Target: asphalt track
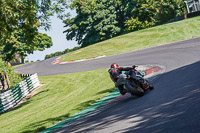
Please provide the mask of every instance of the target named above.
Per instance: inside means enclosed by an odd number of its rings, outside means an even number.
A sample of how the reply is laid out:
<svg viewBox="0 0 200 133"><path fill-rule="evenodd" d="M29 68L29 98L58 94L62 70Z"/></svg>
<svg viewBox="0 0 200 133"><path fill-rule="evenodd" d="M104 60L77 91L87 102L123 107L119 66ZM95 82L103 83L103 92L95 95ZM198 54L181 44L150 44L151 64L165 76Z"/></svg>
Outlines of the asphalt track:
<svg viewBox="0 0 200 133"><path fill-rule="evenodd" d="M200 37L188 40L182 41L160 46L116 55L114 56L110 56L99 59L91 60L82 62L58 65L53 65L50 63L54 60L51 59L28 65L17 68L14 70L23 73L32 73L37 72L40 76L79 72L84 71L106 68L108 68L111 63L116 62L123 66L127 66L135 64L137 65L156 64L165 66L165 72L160 75L158 79L153 82L156 89L139 98L131 97L122 101L108 109L86 120L84 123L72 126L69 130L69 128L58 130L61 132L87 132L98 133L107 132L105 133L116 132L152 133L199 133L200 131L200 58Z"/></svg>

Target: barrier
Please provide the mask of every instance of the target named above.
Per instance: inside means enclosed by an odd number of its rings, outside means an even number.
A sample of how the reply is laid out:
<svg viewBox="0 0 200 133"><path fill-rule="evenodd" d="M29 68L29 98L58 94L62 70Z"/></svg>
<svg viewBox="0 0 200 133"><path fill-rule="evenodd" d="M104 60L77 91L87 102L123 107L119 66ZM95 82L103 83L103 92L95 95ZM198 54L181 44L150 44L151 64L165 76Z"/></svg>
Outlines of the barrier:
<svg viewBox="0 0 200 133"><path fill-rule="evenodd" d="M200 16L200 11L195 11L197 12L194 12L186 14L183 15L172 19L165 23L164 24L175 22L180 21L185 19L192 18L198 16Z"/></svg>
<svg viewBox="0 0 200 133"><path fill-rule="evenodd" d="M28 77L22 81L14 87L11 89L1 94L0 95L0 114L1 114L7 111L16 105L26 96L34 89L38 87L40 85L40 81L39 83L37 72L36 74L34 74L29 77Z"/></svg>

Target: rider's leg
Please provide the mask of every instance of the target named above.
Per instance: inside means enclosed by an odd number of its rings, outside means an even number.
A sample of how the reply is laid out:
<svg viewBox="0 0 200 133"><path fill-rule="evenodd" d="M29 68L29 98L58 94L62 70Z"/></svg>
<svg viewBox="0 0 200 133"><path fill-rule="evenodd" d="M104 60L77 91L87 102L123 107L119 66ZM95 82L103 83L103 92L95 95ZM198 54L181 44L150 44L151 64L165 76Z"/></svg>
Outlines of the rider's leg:
<svg viewBox="0 0 200 133"><path fill-rule="evenodd" d="M123 87L123 86L126 82L126 75L125 74L121 74L120 73L119 78L116 83L116 85L118 88L121 94L123 95L127 92L126 91Z"/></svg>
<svg viewBox="0 0 200 133"><path fill-rule="evenodd" d="M136 75L134 71L132 70L127 71L125 73L126 75L130 75L132 77L136 77Z"/></svg>

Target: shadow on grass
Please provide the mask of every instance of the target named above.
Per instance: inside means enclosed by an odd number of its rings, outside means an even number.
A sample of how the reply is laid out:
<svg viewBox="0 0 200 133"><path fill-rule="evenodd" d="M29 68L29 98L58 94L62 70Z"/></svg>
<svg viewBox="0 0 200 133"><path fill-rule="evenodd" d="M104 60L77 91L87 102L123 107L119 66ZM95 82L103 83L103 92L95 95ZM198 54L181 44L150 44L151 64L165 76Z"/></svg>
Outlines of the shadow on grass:
<svg viewBox="0 0 200 133"><path fill-rule="evenodd" d="M92 105L97 102L99 99L95 99L97 100L91 100L81 103L78 105L77 105L75 109L72 110L74 111L80 111L90 106L94 106ZM110 88L112 89L106 89L108 90L101 91L95 94L98 94L96 95L103 94L113 92L115 88Z"/></svg>
<svg viewBox="0 0 200 133"><path fill-rule="evenodd" d="M34 95L35 96L37 96L43 93L45 93L49 91L49 89L47 89L42 91L41 91Z"/></svg>
<svg viewBox="0 0 200 133"><path fill-rule="evenodd" d="M100 99L95 99L97 100L91 100L81 103L78 105L77 105L75 109L72 110L75 111L80 111L92 105L98 101ZM115 89L116 88L109 88L111 89L104 90L97 93L95 94L97 95L101 94L105 94L113 92Z"/></svg>
<svg viewBox="0 0 200 133"><path fill-rule="evenodd" d="M64 115L63 115L53 118L49 118L45 120L39 121L36 122L31 124L31 125L26 128L28 129L22 132L23 133L36 133L41 131L47 128L44 126L44 125L50 122L53 123L58 122L56 121L60 121L69 117L71 115L68 113Z"/></svg>
<svg viewBox="0 0 200 133"><path fill-rule="evenodd" d="M114 91L116 88L114 87L112 88L98 92L97 94L96 92L97 95L100 94L110 93Z"/></svg>
<svg viewBox="0 0 200 133"><path fill-rule="evenodd" d="M84 102L78 105L77 105L75 109L72 109L72 111L80 111L88 107L89 106L90 106L96 102L98 100L90 100L85 102Z"/></svg>
<svg viewBox="0 0 200 133"><path fill-rule="evenodd" d="M4 112L1 114L0 115L4 114L5 113L11 112L12 111L17 110L24 106L29 104L30 102L31 101L26 101L26 102L19 105L17 105L9 109L5 112Z"/></svg>
<svg viewBox="0 0 200 133"><path fill-rule="evenodd" d="M17 110L31 103L31 99L32 95L31 97L24 97L17 105L5 112L3 112L6 113L12 111ZM50 90L48 89L43 91L42 91L34 95L35 96L42 94L40 93L44 93ZM24 100L26 101L21 103L20 103L23 99ZM27 100L25 100L25 99L26 99ZM3 114L3 113L2 113L2 114Z"/></svg>
<svg viewBox="0 0 200 133"><path fill-rule="evenodd" d="M47 120L40 121L30 124L27 128L27 130L22 132L23 133L35 132L39 132L44 130L47 128L44 125L48 123L54 123L60 121L61 121L70 117L70 113L68 113L68 114L53 118L45 119ZM73 109L68 112L78 112L85 109L90 106L94 106L92 107L96 108L100 105L92 105L98 101L98 99L96 100L89 100L85 102L79 104ZM111 92L116 88L112 88L110 89L98 92L97 95L102 94L109 93L107 92ZM35 95L40 95L38 94L43 93L49 90L44 90L46 91L42 91Z"/></svg>

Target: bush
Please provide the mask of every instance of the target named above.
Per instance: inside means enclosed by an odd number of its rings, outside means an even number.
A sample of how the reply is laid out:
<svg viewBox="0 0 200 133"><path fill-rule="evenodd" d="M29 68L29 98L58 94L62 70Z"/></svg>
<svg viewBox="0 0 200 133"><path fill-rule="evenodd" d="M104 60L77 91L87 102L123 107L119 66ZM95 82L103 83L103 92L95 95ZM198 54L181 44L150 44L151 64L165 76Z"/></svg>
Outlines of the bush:
<svg viewBox="0 0 200 133"><path fill-rule="evenodd" d="M5 62L0 59L0 71L4 76L5 78L4 72L6 72L8 76L10 83L10 88L14 87L15 86L20 82L22 81L22 79L20 75L16 73L15 73L13 68L8 66L6 62Z"/></svg>

